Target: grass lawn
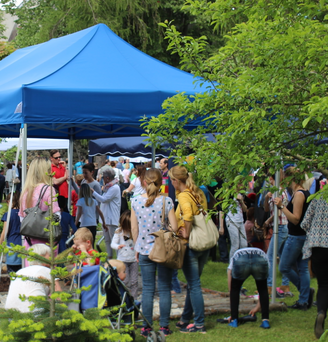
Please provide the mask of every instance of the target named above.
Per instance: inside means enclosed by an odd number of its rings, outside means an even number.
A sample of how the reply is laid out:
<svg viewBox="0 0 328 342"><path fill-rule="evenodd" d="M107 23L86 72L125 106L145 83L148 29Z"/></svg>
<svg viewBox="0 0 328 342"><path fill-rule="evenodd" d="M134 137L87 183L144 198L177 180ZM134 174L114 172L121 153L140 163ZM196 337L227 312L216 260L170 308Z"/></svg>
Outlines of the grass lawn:
<svg viewBox="0 0 328 342"><path fill-rule="evenodd" d="M167 341L183 341L209 342L214 341L226 342L224 341L234 342L275 341L273 342L286 341L291 342L312 341L316 341L313 328L316 316L316 307L312 307L311 309L305 312L291 309L287 312L276 312L270 313L270 319L271 329L265 330L258 327L261 323L261 315L257 313L258 321L255 323L249 323L242 325L237 328L232 328L224 324L216 324L216 318L222 318L227 315L219 315L207 316L205 319L207 334L185 334L181 333L175 327L176 321L172 321L170 326L173 331L173 335L167 337ZM221 291L228 291L226 271L227 264L215 263L209 261L205 267L202 277L202 287L208 288ZM248 294L253 294L256 290L256 286L253 278L249 278L243 285L248 289ZM289 305L298 299L296 288L291 284L291 289L296 297L283 299ZM311 279L311 286L317 289L317 284L316 279ZM185 281L182 271L179 271L179 280ZM146 341L143 337L137 336L136 341ZM278 277L277 284L281 285L281 276ZM157 321L154 328L159 329Z"/></svg>

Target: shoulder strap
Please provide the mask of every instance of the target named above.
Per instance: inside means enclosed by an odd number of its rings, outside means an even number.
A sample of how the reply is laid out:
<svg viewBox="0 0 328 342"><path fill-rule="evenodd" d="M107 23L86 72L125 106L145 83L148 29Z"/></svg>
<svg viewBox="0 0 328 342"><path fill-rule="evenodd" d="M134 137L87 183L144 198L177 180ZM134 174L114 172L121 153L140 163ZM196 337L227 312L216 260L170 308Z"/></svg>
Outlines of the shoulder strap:
<svg viewBox="0 0 328 342"><path fill-rule="evenodd" d="M42 200L45 193L46 192L48 187L50 186L48 185L44 185L41 189L38 201L36 205L37 208L40 204L41 200L41 198Z"/></svg>
<svg viewBox="0 0 328 342"><path fill-rule="evenodd" d="M161 196L162 198L162 220L161 218L162 227L164 227L165 221L165 196Z"/></svg>
<svg viewBox="0 0 328 342"><path fill-rule="evenodd" d="M201 206L200 202L197 200L191 192L189 192L189 194L193 200L196 204L197 206Z"/></svg>

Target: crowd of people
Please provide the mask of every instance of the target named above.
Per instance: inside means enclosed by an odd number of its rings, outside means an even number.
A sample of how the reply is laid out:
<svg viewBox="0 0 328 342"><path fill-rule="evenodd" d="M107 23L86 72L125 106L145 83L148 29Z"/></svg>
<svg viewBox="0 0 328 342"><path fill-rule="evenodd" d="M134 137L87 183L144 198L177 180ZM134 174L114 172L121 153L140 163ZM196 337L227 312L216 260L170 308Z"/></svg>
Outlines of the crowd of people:
<svg viewBox="0 0 328 342"><path fill-rule="evenodd" d="M7 243L21 244L20 223L25 217L24 209L36 206L43 185L50 185L49 170L53 172L53 187L47 187L40 204L41 209L45 210L52 197L58 194L58 202L53 202L53 212L60 216L63 233L59 246L59 253L66 249L65 243L71 233L75 233L73 249L78 253L84 252L89 255L83 262L84 266L99 264L99 258L93 258L97 232L101 228L109 260L115 256L125 267L119 266L121 278L126 284L134 298L138 298L138 267L140 267L142 282L142 310L146 319L140 332L146 338L152 330L153 304L157 278L157 285L160 301L160 329L166 337L172 333L169 326L172 293L181 293L176 271L149 259L156 238L151 234L162 228L162 215L186 245L182 270L187 282L187 290L183 312L176 326L183 333L206 333L203 295L201 288L201 277L203 269L209 257L216 261L216 248L199 252L189 248L188 240L192 229L193 217L199 214L200 208L207 210L219 182L215 182L215 186L198 187L185 166L173 166L170 170L167 158L157 159L154 169L151 164L134 166L129 160L108 161L98 169L98 164L86 163L83 158L74 165L73 176L70 180L68 168L59 151L53 149L50 153L50 161L43 158L36 158L31 162L23 188L18 187L14 193L7 239ZM315 335L319 338L324 331L324 323L328 306L328 282L324 268L328 258L328 236L327 232L328 204L322 199L308 201L310 184L297 168L288 166L282 173L285 180L280 187L278 197L269 190L275 186L275 176L268 174L261 192L245 194L240 183L225 215L217 205L218 217L217 223L220 234L218 243L221 262L228 263L228 279L231 307L231 315L228 319L230 327L237 328L239 323L238 312L240 292L244 281L250 276L254 277L259 293L259 303L251 312L252 316L261 309L262 315L261 328L269 329L269 295L275 290L278 297L292 295L288 284L293 283L299 292L298 300L288 308L307 311L312 305L315 291L310 286L309 258L312 262L312 270L318 281L317 305L318 311L315 327ZM282 284L277 290L272 288L274 249L274 239L271 239L275 212L278 212L278 245L279 269L282 274ZM24 271L30 265L25 261L25 268L21 270L21 259L16 255L7 255L7 269L24 275L34 271L46 273L39 265ZM14 179L22 176L10 163L3 183L7 189L18 184ZM33 239L24 241L26 249L35 246L38 254L48 255L49 251L40 247L45 241ZM19 286L15 280L8 298L17 295ZM169 185L175 189L175 199L169 198ZM71 203L68 203L69 181L72 185ZM266 216L260 224L259 212ZM0 238L0 243L5 239L4 232ZM6 225L7 213L2 218ZM0 175L0 190L1 198L1 174Z"/></svg>

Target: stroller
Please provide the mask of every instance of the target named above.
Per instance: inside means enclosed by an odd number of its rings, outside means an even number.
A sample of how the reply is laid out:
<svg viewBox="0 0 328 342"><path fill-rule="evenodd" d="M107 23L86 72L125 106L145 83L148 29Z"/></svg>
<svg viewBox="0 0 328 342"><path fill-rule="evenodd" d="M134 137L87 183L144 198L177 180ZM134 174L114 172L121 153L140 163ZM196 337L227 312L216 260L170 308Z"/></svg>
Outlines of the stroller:
<svg viewBox="0 0 328 342"><path fill-rule="evenodd" d="M153 327L145 317L140 309L141 303L135 300L124 283L118 277L116 269L112 267L108 262L104 265L98 265L83 267L82 272L75 276L79 279L75 283L78 287L92 285L91 290L87 291L82 291L81 296L80 311L82 312L87 309L97 307L100 309L110 309L119 306L119 311L112 310L112 314L108 317L112 329L120 329L123 327L132 326L136 330L136 323L142 322L142 320L138 320L139 314L149 327ZM147 338L146 342L165 342L166 338L162 331L151 331ZM98 242L96 246L98 251L101 252L100 244L103 240L103 236ZM135 341L135 330L128 332Z"/></svg>

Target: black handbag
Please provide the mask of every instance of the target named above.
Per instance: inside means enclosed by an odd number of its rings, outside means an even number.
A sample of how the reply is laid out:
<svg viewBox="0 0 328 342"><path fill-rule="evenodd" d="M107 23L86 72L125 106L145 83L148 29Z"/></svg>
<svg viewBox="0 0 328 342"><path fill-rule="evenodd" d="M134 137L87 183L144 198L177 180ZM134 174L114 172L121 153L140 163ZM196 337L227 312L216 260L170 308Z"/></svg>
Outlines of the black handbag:
<svg viewBox="0 0 328 342"><path fill-rule="evenodd" d="M50 237L50 222L53 221L58 224L53 225L53 232L54 242L58 243L61 238L62 233L62 229L60 225L60 219L59 215L53 213L52 221L49 219L50 215L50 207L45 211L41 210L39 206L42 199L49 185L44 185L41 190L38 201L35 207L25 209L26 216L21 223L20 233L25 237L30 247L32 244L30 239L39 239L49 241Z"/></svg>

